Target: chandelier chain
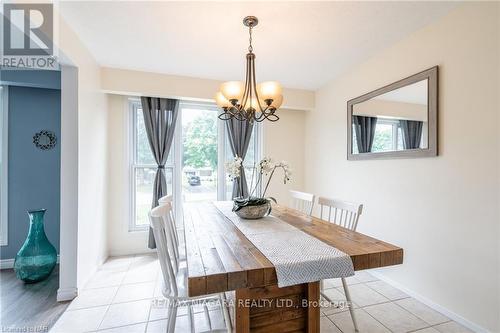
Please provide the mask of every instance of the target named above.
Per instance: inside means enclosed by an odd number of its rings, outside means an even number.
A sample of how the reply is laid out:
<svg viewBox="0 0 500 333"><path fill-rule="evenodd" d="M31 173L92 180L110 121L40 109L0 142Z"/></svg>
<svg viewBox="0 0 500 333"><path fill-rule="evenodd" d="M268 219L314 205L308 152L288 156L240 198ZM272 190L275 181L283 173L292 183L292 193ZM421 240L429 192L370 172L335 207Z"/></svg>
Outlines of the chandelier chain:
<svg viewBox="0 0 500 333"><path fill-rule="evenodd" d="M252 26L250 26L249 29L249 45L248 50L251 54L253 52L252 39Z"/></svg>

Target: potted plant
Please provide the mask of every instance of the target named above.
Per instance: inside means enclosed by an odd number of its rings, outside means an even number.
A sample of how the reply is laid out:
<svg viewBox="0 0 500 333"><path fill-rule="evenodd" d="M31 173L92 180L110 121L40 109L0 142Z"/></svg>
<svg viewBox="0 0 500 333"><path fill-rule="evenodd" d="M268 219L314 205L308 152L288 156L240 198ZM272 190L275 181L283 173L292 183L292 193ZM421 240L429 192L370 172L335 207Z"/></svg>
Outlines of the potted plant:
<svg viewBox="0 0 500 333"><path fill-rule="evenodd" d="M249 195L245 197L242 194L241 186L239 186L239 196L233 199L233 211L240 217L246 219L258 219L270 214L271 210L271 201L277 202L273 197L265 197L270 183L277 169L283 170L283 180L284 184L291 180L292 171L288 163L285 161L274 163L270 158L264 157L253 169L250 187L249 188ZM234 181L239 181L241 176L242 159L237 156L233 160L225 164L226 170L230 178ZM266 184L262 193L260 191L262 185L266 180ZM254 186L254 178L256 179Z"/></svg>

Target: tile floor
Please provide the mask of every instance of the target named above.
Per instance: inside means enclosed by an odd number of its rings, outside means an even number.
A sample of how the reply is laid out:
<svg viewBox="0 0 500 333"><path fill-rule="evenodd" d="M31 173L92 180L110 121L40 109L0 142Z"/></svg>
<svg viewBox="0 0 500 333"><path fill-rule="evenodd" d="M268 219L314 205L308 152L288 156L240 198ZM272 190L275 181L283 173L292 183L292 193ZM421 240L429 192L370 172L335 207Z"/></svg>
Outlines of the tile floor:
<svg viewBox="0 0 500 333"><path fill-rule="evenodd" d="M136 256L110 258L93 277L52 328L51 332L75 333L80 332L120 332L135 333L166 332L166 309L152 305L154 299L161 299L159 265L155 255L138 255ZM367 272L358 272L355 276L348 279L349 286L361 332L375 333L400 332L436 333L453 333L470 332L469 330L384 282L377 279ZM342 333L355 332L348 309L322 308L321 321L321 332L330 333ZM340 279L325 281L326 294L333 300L341 300L345 299ZM175 332L189 332L190 328L186 309L179 309ZM201 309L195 310L195 328L197 332L208 330ZM216 309L209 312L214 328L223 328L222 312Z"/></svg>

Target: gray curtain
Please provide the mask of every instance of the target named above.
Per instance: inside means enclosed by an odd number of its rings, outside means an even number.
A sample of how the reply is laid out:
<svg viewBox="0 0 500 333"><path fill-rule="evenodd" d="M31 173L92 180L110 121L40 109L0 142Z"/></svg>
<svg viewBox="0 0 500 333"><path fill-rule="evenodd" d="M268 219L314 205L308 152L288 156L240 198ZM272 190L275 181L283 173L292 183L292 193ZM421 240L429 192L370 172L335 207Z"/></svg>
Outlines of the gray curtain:
<svg viewBox="0 0 500 333"><path fill-rule="evenodd" d="M145 126L151 151L157 164L157 168L153 188L153 193L152 208L158 206L158 199L167 195L167 187L164 169L173 140L175 126L178 113L179 101L174 99L157 98L149 97L141 97L141 101ZM148 247L152 249L156 247L153 233L150 227L149 234Z"/></svg>
<svg viewBox="0 0 500 333"><path fill-rule="evenodd" d="M234 118L232 118L226 121L226 125L228 132L228 136L231 149L234 157L239 156L243 160L244 160L248 149L254 124L247 121L240 121ZM237 197L247 197L249 193L244 168L242 164L240 178L239 178L233 182L233 190L232 195L233 199Z"/></svg>
<svg viewBox="0 0 500 333"><path fill-rule="evenodd" d="M421 121L403 120L399 120L400 124L402 133L403 145L404 149L416 149L420 147L422 135L423 122Z"/></svg>
<svg viewBox="0 0 500 333"><path fill-rule="evenodd" d="M358 151L360 153L364 153L371 152L376 127L377 119L376 117L357 116L353 116L353 122L354 128L356 135Z"/></svg>

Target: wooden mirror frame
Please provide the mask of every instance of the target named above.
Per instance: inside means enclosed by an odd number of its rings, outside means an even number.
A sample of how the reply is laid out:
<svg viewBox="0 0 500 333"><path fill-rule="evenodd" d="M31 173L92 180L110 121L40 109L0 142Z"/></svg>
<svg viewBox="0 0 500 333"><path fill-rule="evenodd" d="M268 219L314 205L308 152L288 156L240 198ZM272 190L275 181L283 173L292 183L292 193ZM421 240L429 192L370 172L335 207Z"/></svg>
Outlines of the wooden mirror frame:
<svg viewBox="0 0 500 333"><path fill-rule="evenodd" d="M408 158L429 157L438 155L437 141L438 101L438 66L436 66L398 81L368 93L348 101L347 104L347 160L353 160L382 159ZM371 153L373 152L352 154L352 115L354 105L361 103L383 94L409 85L426 79L428 80L428 147L425 149L412 149L397 151Z"/></svg>

